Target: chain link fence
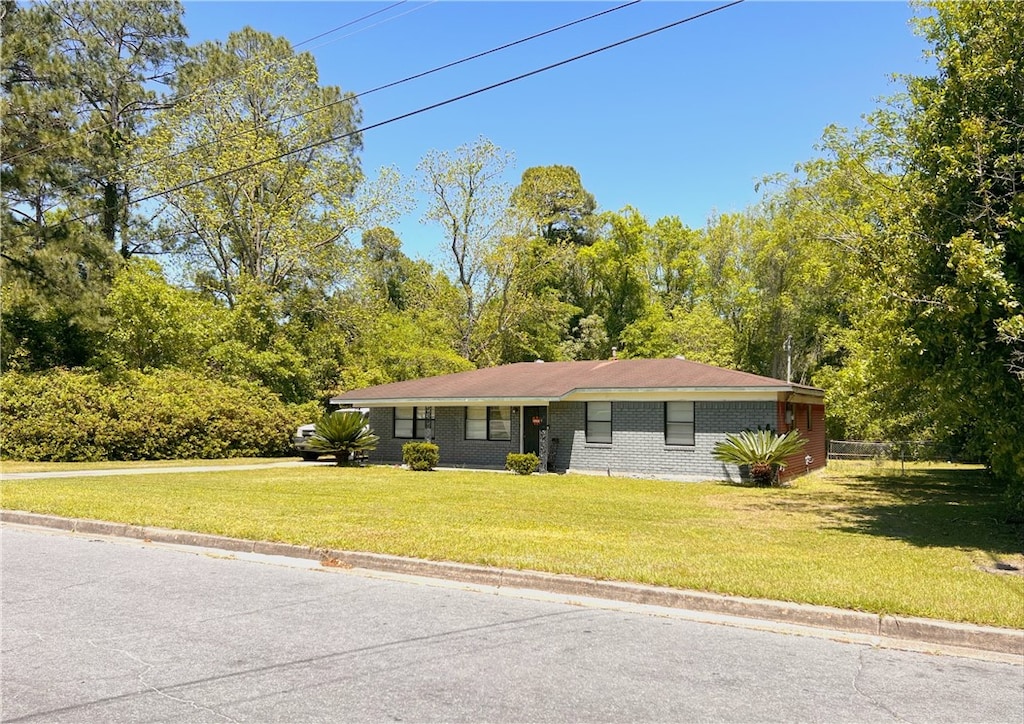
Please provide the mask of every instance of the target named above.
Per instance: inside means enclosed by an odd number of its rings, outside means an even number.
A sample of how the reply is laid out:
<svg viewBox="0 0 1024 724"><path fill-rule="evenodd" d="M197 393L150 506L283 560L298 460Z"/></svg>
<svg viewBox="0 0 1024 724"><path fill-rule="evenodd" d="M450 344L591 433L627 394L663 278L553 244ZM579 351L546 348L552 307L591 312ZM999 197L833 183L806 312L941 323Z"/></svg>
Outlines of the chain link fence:
<svg viewBox="0 0 1024 724"><path fill-rule="evenodd" d="M828 444L828 460L883 460L924 462L933 461L958 461L959 455L953 453L950 447L930 441L856 441L830 440Z"/></svg>

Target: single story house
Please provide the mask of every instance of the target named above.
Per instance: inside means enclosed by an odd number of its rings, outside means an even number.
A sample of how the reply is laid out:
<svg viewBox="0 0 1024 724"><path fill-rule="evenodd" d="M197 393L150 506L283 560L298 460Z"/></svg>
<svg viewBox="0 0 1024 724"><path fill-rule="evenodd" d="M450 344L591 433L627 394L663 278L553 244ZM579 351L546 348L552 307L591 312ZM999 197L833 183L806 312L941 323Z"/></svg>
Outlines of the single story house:
<svg viewBox="0 0 1024 724"><path fill-rule="evenodd" d="M713 459L712 447L728 433L769 428L781 433L797 428L809 441L804 451L788 462L787 477L825 466L826 455L823 390L676 358L551 362L526 362L351 390L330 400L333 405L369 408L369 423L380 440L370 462L401 463L403 444L412 440L430 440L439 445L442 467L502 468L509 452L534 452L542 459L542 469L688 480L738 479L739 469Z"/></svg>

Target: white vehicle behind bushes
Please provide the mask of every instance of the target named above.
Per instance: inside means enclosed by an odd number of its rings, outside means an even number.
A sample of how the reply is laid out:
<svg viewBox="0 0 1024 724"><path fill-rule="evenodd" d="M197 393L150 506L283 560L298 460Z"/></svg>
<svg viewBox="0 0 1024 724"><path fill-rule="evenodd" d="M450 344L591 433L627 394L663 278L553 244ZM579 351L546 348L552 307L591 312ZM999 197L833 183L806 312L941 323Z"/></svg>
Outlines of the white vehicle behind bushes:
<svg viewBox="0 0 1024 724"><path fill-rule="evenodd" d="M328 454L317 450L311 447L310 441L315 433L316 422L299 426L293 436L292 441L293 446L303 461L317 461L321 455ZM369 408L363 408L335 407L331 406L325 412L326 415L336 411L355 412L362 413L365 417L369 412Z"/></svg>

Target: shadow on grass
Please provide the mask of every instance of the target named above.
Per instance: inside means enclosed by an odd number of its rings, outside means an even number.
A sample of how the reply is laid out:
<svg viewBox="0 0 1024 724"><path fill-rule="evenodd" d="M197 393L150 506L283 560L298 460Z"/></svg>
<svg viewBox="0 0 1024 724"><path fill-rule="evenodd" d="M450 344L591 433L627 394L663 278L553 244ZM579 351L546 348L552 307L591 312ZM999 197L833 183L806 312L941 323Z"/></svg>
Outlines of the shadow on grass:
<svg viewBox="0 0 1024 724"><path fill-rule="evenodd" d="M982 469L937 468L908 470L904 473L885 470L854 472L845 475L847 492L837 497L838 509L827 516L828 525L836 530L899 539L920 547L958 547L982 550L995 557L1024 554L1024 525L1007 523L1005 506L1001 490Z"/></svg>

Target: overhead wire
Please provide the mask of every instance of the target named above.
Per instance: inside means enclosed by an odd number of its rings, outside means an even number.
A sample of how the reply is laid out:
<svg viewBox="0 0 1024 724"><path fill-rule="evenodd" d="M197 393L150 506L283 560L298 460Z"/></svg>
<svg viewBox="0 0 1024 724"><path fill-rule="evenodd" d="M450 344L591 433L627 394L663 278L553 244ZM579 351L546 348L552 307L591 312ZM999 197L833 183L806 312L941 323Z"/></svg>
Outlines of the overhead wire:
<svg viewBox="0 0 1024 724"><path fill-rule="evenodd" d="M569 64L636 41L742 4L746 0L733 1L635 35L501 81L419 108L355 130L326 138L282 153L267 157L205 177L180 184L134 199L131 203L136 204L257 167L264 164L306 151L437 109ZM62 222L68 224L98 215L100 210Z"/></svg>
<svg viewBox="0 0 1024 724"><path fill-rule="evenodd" d="M305 146L251 162L216 174L184 183L137 199L133 203L138 203L223 177L315 148L427 112L536 75L632 42L732 7L741 4L746 0L735 0L714 8L601 47L483 87L367 126L305 145Z"/></svg>
<svg viewBox="0 0 1024 724"><path fill-rule="evenodd" d="M357 24L377 15L409 2L409 0L398 0L392 4L330 29L291 46L293 49L351 26ZM211 92L227 82L227 80L215 80L208 84L172 101L172 105L185 100L199 94ZM6 164L24 156L40 152L61 144L62 140L38 146L34 148L25 150L3 159ZM113 120L84 130L88 134L98 133L115 125ZM403 16L432 4L438 0L430 1L410 11L392 17L387 20L376 23L363 30L378 26L383 22ZM304 52L309 52L355 34L351 33L315 47ZM281 57L260 60L268 66L277 61L288 58L283 54Z"/></svg>
<svg viewBox="0 0 1024 724"><path fill-rule="evenodd" d="M459 66L467 62L564 30L596 18L639 3L641 0L630 1L571 21L556 27L455 60L422 72L338 99L274 121L280 124L332 108L343 103L349 103L359 98L423 78ZM211 139L162 157L158 161L165 161L196 152L225 141L243 137L258 132L258 128L248 128L242 131L215 136ZM157 162L152 160L138 163L125 169L122 173L128 173ZM56 191L65 190L70 186L55 189Z"/></svg>
<svg viewBox="0 0 1024 724"><path fill-rule="evenodd" d="M357 35L361 33L405 16L419 11L439 1L440 0L427 0L421 4L400 13L393 15L369 25L359 28L359 29L317 45L307 49L303 52L311 52L341 40ZM402 3L397 3L385 9L390 9ZM364 19L370 16L364 16Z"/></svg>
<svg viewBox="0 0 1024 724"><path fill-rule="evenodd" d="M370 89L275 120L276 124L282 124L344 103L348 103L377 92L395 87L534 40L640 3L642 0L630 0L624 3L510 42L435 67ZM142 161L120 171L122 175L138 170L159 161L167 160L257 132L259 128L248 128L242 131L216 136L212 139L154 159ZM56 193L73 188L73 184L52 190Z"/></svg>
<svg viewBox="0 0 1024 724"><path fill-rule="evenodd" d="M398 0L392 4L385 7L369 13L361 17L326 31L293 45L293 49L301 46L356 24L406 3L409 0Z"/></svg>

